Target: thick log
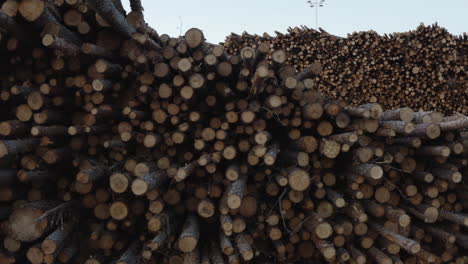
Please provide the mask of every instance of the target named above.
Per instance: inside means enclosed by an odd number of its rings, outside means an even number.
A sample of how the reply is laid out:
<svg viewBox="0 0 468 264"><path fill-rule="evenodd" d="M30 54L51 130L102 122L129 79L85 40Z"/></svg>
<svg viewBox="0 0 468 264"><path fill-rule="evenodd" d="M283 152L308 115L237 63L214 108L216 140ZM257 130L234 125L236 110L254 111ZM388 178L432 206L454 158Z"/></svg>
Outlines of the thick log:
<svg viewBox="0 0 468 264"><path fill-rule="evenodd" d="M0 158L2 158L8 155L13 155L20 154L32 151L35 147L39 145L40 141L40 140L32 138L28 139L22 140L6 140L0 141Z"/></svg>
<svg viewBox="0 0 468 264"><path fill-rule="evenodd" d="M380 119L385 120L399 120L407 122L411 122L413 120L414 116L414 111L409 108L405 107L403 108L399 108L385 111L380 118Z"/></svg>
<svg viewBox="0 0 468 264"><path fill-rule="evenodd" d="M417 242L408 238L405 237L399 234L386 229L382 226L374 222L370 222L369 225L376 231L381 235L390 241L397 244L411 254L415 254L419 252L421 249L421 245Z"/></svg>
<svg viewBox="0 0 468 264"><path fill-rule="evenodd" d="M191 215L187 217L178 240L178 246L179 250L186 253L191 252L195 249L199 241L200 233L200 229L198 220L196 216L192 215Z"/></svg>
<svg viewBox="0 0 468 264"><path fill-rule="evenodd" d="M241 256L244 261L248 261L252 259L254 256L254 252L249 243L246 239L244 235L245 234L239 234L235 236L235 241L237 249Z"/></svg>
<svg viewBox="0 0 468 264"><path fill-rule="evenodd" d="M132 11L141 13L145 10L144 9L142 5L141 0L131 0L130 2L130 6Z"/></svg>
<svg viewBox="0 0 468 264"><path fill-rule="evenodd" d="M100 15L118 32L128 38L130 38L132 34L135 30L127 21L123 15L118 10L112 1L110 0L99 1L95 0L92 0L88 2L93 5L98 13Z"/></svg>
<svg viewBox="0 0 468 264"><path fill-rule="evenodd" d="M236 209L241 207L242 201L243 198L246 193L246 175L241 175L236 181L232 182L226 194L226 198L227 206L231 209Z"/></svg>
<svg viewBox="0 0 468 264"><path fill-rule="evenodd" d="M42 251L46 254L52 254L56 252L59 252L65 245L64 243L67 238L73 231L73 230L75 223L71 222L67 222L69 223L66 223L62 226L58 228L53 232L45 238L41 245L41 247Z"/></svg>
<svg viewBox="0 0 468 264"><path fill-rule="evenodd" d="M137 195L142 195L156 188L158 188L162 186L167 179L167 175L166 172L162 171L157 171L150 173L142 178L138 178L134 180L133 181L131 185L131 189L134 194Z"/></svg>
<svg viewBox="0 0 468 264"><path fill-rule="evenodd" d="M14 239L20 241L28 242L33 241L37 239L43 235L48 229L49 223L49 219L42 219L38 221L36 220L40 217L48 210L54 208L57 204L56 202L44 201L36 201L38 202L33 202L22 207L15 209L9 218L9 227L8 231L10 236Z"/></svg>
<svg viewBox="0 0 468 264"><path fill-rule="evenodd" d="M140 246L139 246L138 242L135 241L130 245L120 257L117 261L116 264L127 264L134 263L136 258L137 258L138 251Z"/></svg>

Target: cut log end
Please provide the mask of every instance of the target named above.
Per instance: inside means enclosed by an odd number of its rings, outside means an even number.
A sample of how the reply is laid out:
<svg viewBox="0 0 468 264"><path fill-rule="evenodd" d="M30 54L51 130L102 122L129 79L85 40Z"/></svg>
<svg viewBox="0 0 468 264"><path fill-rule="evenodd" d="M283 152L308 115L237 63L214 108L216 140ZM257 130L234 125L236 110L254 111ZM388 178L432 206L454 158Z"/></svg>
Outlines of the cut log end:
<svg viewBox="0 0 468 264"><path fill-rule="evenodd" d="M409 215L405 214L401 215L398 219L398 222L400 226L404 227L408 226L411 222L411 219Z"/></svg>
<svg viewBox="0 0 468 264"><path fill-rule="evenodd" d="M248 261L253 259L254 255L253 251L246 251L241 253L242 257L245 261Z"/></svg>
<svg viewBox="0 0 468 264"><path fill-rule="evenodd" d="M82 171L81 171L77 174L76 179L77 181L81 183L85 184L89 182L89 176L86 172Z"/></svg>
<svg viewBox="0 0 468 264"><path fill-rule="evenodd" d="M282 64L286 61L287 57L287 55L285 51L283 50L278 50L274 52L273 52L272 56L272 60L277 63Z"/></svg>
<svg viewBox="0 0 468 264"><path fill-rule="evenodd" d="M4 142L1 142L0 140L0 158L2 158L8 155L9 153L8 149Z"/></svg>
<svg viewBox="0 0 468 264"><path fill-rule="evenodd" d="M122 220L126 218L128 214L128 208L126 204L122 202L115 202L110 206L109 211L109 212L112 218L118 220Z"/></svg>
<svg viewBox="0 0 468 264"><path fill-rule="evenodd" d="M242 197L235 195L230 195L227 199L227 203L228 207L232 209L236 209L240 207L242 202Z"/></svg>
<svg viewBox="0 0 468 264"><path fill-rule="evenodd" d="M57 248L57 244L56 242L52 240L47 240L47 239L42 242L41 247L42 251L46 254L50 254L54 253Z"/></svg>
<svg viewBox="0 0 468 264"><path fill-rule="evenodd" d="M318 238L322 239L326 239L330 237L333 233L333 229L331 225L329 223L325 222L318 224L315 228L315 234Z"/></svg>
<svg viewBox="0 0 468 264"><path fill-rule="evenodd" d="M343 208L346 204L345 200L342 198L337 198L335 201L335 206L338 208Z"/></svg>
<svg viewBox="0 0 468 264"><path fill-rule="evenodd" d="M249 47L244 47L241 51L241 57L245 60L251 59L254 58L255 54L255 50L253 48Z"/></svg>
<svg viewBox="0 0 468 264"><path fill-rule="evenodd" d="M40 264L43 262L44 258L44 254L40 248L38 247L31 247L27 250L26 257L32 264Z"/></svg>
<svg viewBox="0 0 468 264"><path fill-rule="evenodd" d="M183 168L179 168L177 171L176 175L175 175L174 179L179 182L184 180L188 176L186 172Z"/></svg>
<svg viewBox="0 0 468 264"><path fill-rule="evenodd" d="M455 183L460 183L462 180L462 174L459 172L454 172L452 175L452 181Z"/></svg>
<svg viewBox="0 0 468 264"><path fill-rule="evenodd" d="M367 260L368 259L364 256L357 256L356 259L356 263L359 264L366 264Z"/></svg>
<svg viewBox="0 0 468 264"><path fill-rule="evenodd" d="M178 244L179 250L185 253L188 253L194 251L198 243L198 241L196 238L192 237L184 237L180 239L179 238Z"/></svg>
<svg viewBox="0 0 468 264"><path fill-rule="evenodd" d="M448 157L450 156L450 152L451 152L449 148L447 147L445 147L441 149L440 155L443 157Z"/></svg>
<svg viewBox="0 0 468 264"><path fill-rule="evenodd" d="M383 171L382 167L378 166L375 166L370 169L369 174L373 179L377 180L383 177Z"/></svg>
<svg viewBox="0 0 468 264"><path fill-rule="evenodd" d="M140 196L144 194L148 191L148 183L143 180L139 179L135 179L132 183L131 188L132 191L135 195Z"/></svg>
<svg viewBox="0 0 468 264"><path fill-rule="evenodd" d="M362 215L361 213L358 217L358 221L361 223L363 223L367 222L368 218L368 215L364 213Z"/></svg>
<svg viewBox="0 0 468 264"><path fill-rule="evenodd" d="M412 254L416 254L416 253L420 252L421 248L421 245L418 243L416 243L416 244L410 247L410 251Z"/></svg>
<svg viewBox="0 0 468 264"><path fill-rule="evenodd" d="M15 210L12 214L9 219L9 235L14 239L24 242L30 242L35 240L41 237L45 233L47 229L48 223L47 219L36 221L37 218L43 215L43 211L35 208L26 207Z"/></svg>
<svg viewBox="0 0 468 264"><path fill-rule="evenodd" d="M10 124L6 122L1 122L0 125L0 135L5 136L10 135L11 131L12 133L12 128Z"/></svg>
<svg viewBox="0 0 468 264"><path fill-rule="evenodd" d="M401 121L411 122L414 118L414 111L410 108L405 107L405 108L400 109L400 113L399 113Z"/></svg>
<svg viewBox="0 0 468 264"><path fill-rule="evenodd" d="M34 21L38 19L42 14L43 13L45 8L45 4L44 1L40 0L22 0L19 6L19 11L25 20L30 21Z"/></svg>
<svg viewBox="0 0 468 264"><path fill-rule="evenodd" d="M328 158L334 159L335 158L340 154L341 147L339 143L335 141L329 140L325 140L321 142L320 147L320 152L325 156Z"/></svg>
<svg viewBox="0 0 468 264"><path fill-rule="evenodd" d="M426 129L426 134L429 139L435 139L439 137L441 133L441 130L439 126L431 123L431 124L428 125Z"/></svg>
<svg viewBox="0 0 468 264"><path fill-rule="evenodd" d="M32 119L33 113L32 109L26 104L21 104L23 105L18 106L16 112L16 116L18 119L19 120L23 122L26 122Z"/></svg>
<svg viewBox="0 0 468 264"><path fill-rule="evenodd" d="M209 218L213 216L214 215L216 210L215 206L212 202L204 200L203 200L199 202L197 209L197 211L199 215L205 218Z"/></svg>
<svg viewBox="0 0 468 264"><path fill-rule="evenodd" d="M239 172L236 170L232 169L228 169L225 174L226 178L230 180L230 181L234 181L238 179L239 177Z"/></svg>
<svg viewBox="0 0 468 264"><path fill-rule="evenodd" d="M50 35L52 34L47 34L45 35L44 35L42 39L42 43L44 46L49 47L53 44L55 40L54 36Z"/></svg>
<svg viewBox="0 0 468 264"><path fill-rule="evenodd" d="M403 127L405 133L408 134L409 134L415 130L415 125L412 123L407 123L404 127L404 129Z"/></svg>
<svg viewBox="0 0 468 264"><path fill-rule="evenodd" d="M322 249L322 253L324 258L327 259L331 259L335 257L336 255L336 251L334 247L329 247Z"/></svg>
<svg viewBox="0 0 468 264"><path fill-rule="evenodd" d="M305 171L301 169L296 169L294 170L288 174L288 181L289 185L293 190L298 191L303 191L307 189L309 187L310 183L310 178L309 174Z"/></svg>
<svg viewBox="0 0 468 264"><path fill-rule="evenodd" d="M468 217L463 220L463 225L466 227L468 227Z"/></svg>
<svg viewBox="0 0 468 264"><path fill-rule="evenodd" d="M424 214L425 218L425 222L429 223L433 223L436 222L439 216L439 212L437 208L435 207L429 207L425 209Z"/></svg>
<svg viewBox="0 0 468 264"><path fill-rule="evenodd" d="M111 175L110 180L110 186L112 190L113 191L117 193L122 193L126 191L129 185L129 182L128 177L123 174L119 173L114 173L116 174Z"/></svg>
<svg viewBox="0 0 468 264"><path fill-rule="evenodd" d="M203 42L204 38L202 31L196 28L190 28L185 34L185 40L187 44L188 47L193 49L196 48Z"/></svg>

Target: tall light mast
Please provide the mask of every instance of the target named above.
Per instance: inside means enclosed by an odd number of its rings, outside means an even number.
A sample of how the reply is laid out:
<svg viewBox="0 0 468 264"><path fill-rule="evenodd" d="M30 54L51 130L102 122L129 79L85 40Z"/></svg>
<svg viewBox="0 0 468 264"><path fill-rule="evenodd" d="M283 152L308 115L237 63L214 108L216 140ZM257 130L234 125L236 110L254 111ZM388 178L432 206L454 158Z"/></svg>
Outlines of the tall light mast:
<svg viewBox="0 0 468 264"><path fill-rule="evenodd" d="M324 4L325 0L308 0L307 3L311 6L309 7L315 8L315 10L316 30L318 30L318 22L319 8L322 7L323 7L323 2Z"/></svg>

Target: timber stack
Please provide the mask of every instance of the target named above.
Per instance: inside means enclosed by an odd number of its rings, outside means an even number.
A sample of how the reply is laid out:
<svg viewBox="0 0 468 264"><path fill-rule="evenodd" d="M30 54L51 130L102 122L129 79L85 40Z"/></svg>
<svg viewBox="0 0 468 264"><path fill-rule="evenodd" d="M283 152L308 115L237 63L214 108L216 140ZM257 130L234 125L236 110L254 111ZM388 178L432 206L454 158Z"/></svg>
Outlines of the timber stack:
<svg viewBox="0 0 468 264"><path fill-rule="evenodd" d="M386 109L374 101L352 106L320 92L316 87L327 66L315 61L299 72L287 64L289 53L280 48L271 53L270 46L245 47L229 56L223 46L207 43L200 29L190 28L183 37L174 38L158 33L144 22L143 8L138 0L131 1L132 12L126 13L119 0L80 1L1 0L0 130L0 263L69 264L192 263L214 264L229 263L464 263L468 260L468 196L464 182L468 176L468 117L458 113L448 115L435 111L415 111L409 107Z"/></svg>
<svg viewBox="0 0 468 264"><path fill-rule="evenodd" d="M468 85L466 79L466 73L468 65L468 35L454 36L445 29L435 24L430 26L421 25L416 30L408 32L380 35L373 31L353 33L344 38L331 35L322 29L318 31L305 27L289 28L286 34L277 32L275 37L265 34L261 36L244 33L240 35L233 33L227 37L224 45L228 54L236 54L246 47L269 49L270 59L273 52L281 48L288 54L286 63L300 72L314 62L319 62L324 67L322 74L314 79L317 89L326 94L343 100L352 105L364 104L368 102L377 102L389 109L393 108L410 107L415 110L430 110L439 111L449 114L456 112L468 114Z"/></svg>

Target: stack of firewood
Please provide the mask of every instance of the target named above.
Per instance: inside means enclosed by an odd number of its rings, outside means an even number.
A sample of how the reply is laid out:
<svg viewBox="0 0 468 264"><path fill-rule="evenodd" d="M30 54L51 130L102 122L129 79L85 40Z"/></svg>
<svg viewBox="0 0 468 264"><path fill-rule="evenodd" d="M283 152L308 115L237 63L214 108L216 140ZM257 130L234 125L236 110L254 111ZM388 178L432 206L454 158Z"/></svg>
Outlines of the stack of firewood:
<svg viewBox="0 0 468 264"><path fill-rule="evenodd" d="M468 197L464 180L468 175L468 117L458 113L446 115L436 111L414 111L408 107L386 109L374 102L351 106L317 90L317 81L326 75L327 66L315 61L299 72L287 64L291 55L284 49L271 50L264 42L228 55L223 46L207 43L200 29L192 28L179 38L160 35L145 23L140 1L131 0L132 12L126 13L118 0L81 1L1 0L0 23L1 38L0 94L0 263L83 263L87 264L174 263L327 263L465 263L468 259Z"/></svg>
<svg viewBox="0 0 468 264"><path fill-rule="evenodd" d="M438 25L426 26L421 25L414 31L380 36L375 31L353 33L344 38L333 36L323 30L318 31L304 27L289 28L287 35L277 32L276 38L266 34L262 36L245 33L241 35L231 34L224 44L228 54L236 54L246 47L260 47L266 43L265 48L270 50L270 54L279 49L285 50L287 54L287 64L300 71L313 62L319 62L324 66L323 73L314 79L317 89L328 95L342 99L352 105L357 105L369 102L377 102L388 108L410 107L416 110L435 110L450 114L454 112L468 114L468 99L466 75L468 64L468 35L454 36Z"/></svg>

